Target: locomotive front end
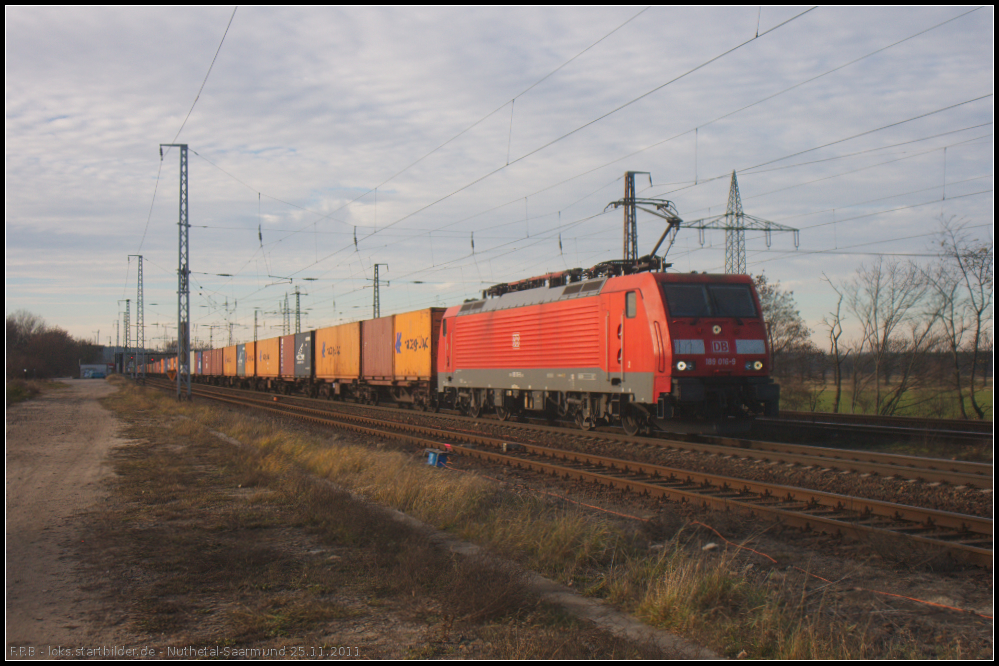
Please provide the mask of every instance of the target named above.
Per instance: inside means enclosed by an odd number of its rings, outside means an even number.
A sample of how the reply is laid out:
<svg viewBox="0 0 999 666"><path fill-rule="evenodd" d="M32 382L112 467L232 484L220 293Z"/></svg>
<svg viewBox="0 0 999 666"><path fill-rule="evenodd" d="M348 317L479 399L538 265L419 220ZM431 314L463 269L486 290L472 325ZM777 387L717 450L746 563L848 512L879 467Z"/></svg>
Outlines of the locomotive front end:
<svg viewBox="0 0 999 666"><path fill-rule="evenodd" d="M775 416L779 408L779 387L770 376L771 362L766 328L758 297L748 275L660 274L659 281L664 305L668 340L664 342L664 350L668 355L665 372L658 383L657 419L661 428L668 429L668 420L694 418L717 422L729 419L745 419L757 415Z"/></svg>

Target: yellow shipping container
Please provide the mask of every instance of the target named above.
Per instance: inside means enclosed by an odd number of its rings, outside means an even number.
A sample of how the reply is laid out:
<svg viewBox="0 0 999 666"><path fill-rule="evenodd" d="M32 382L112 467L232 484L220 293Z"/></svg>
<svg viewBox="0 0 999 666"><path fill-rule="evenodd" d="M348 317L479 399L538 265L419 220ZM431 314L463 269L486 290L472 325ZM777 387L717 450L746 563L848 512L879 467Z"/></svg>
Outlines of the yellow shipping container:
<svg viewBox="0 0 999 666"><path fill-rule="evenodd" d="M255 352L256 342L247 342L245 345L245 377L255 377L255 359L256 355Z"/></svg>
<svg viewBox="0 0 999 666"><path fill-rule="evenodd" d="M257 377L279 377L280 361L279 344L280 338L272 338L255 343L256 351L255 356L256 360L255 367Z"/></svg>
<svg viewBox="0 0 999 666"><path fill-rule="evenodd" d="M360 371L360 321L337 326L319 329L315 333L315 375L317 379L355 379L359 377Z"/></svg>
<svg viewBox="0 0 999 666"><path fill-rule="evenodd" d="M395 344L395 359L394 363L396 380L430 380L436 373L436 357L437 345L444 308L430 308L419 311L395 315L394 320Z"/></svg>
<svg viewBox="0 0 999 666"><path fill-rule="evenodd" d="M223 376L237 376L237 345L228 346L223 349Z"/></svg>

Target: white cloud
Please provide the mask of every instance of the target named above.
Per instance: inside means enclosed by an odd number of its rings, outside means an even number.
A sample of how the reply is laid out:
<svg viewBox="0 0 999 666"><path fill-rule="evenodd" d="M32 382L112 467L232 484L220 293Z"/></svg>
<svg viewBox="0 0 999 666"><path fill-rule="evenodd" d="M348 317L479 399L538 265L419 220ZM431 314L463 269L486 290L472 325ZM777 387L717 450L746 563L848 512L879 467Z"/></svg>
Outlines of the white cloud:
<svg viewBox="0 0 999 666"><path fill-rule="evenodd" d="M192 316L202 327L233 318L249 336L254 307L272 308L290 287L266 276L322 277L308 284L311 323L367 315L371 263L388 263L391 286L382 292L383 313L459 301L491 282L597 261L620 254L620 212L597 215L621 194L620 175L626 170L652 171L653 193L674 199L685 220L723 212L731 169L743 169L980 96L993 90L993 9L986 8L717 122L711 121L966 11L954 8L819 8L520 162L516 159L673 79L756 34L757 10L750 8L652 8L515 101L503 104L638 12L635 8L239 8L206 86L179 140L190 144L191 266L203 295L192 297ZM232 11L226 8L7 8L6 15L6 155L7 309L33 308L48 320L81 336L109 327L119 309L115 300L135 294L135 272L125 257L138 251L158 174L158 144L172 141L194 100ZM920 252L927 238L899 240L933 231L939 213L990 223L993 195L958 196L992 189L992 143L990 126L895 148L794 168L739 175L747 213L800 227L802 251L793 255L790 236L775 236L771 251L752 233L747 240L751 268L794 287L804 314L814 322L828 309L831 294L818 275L848 276L866 256L803 253L884 241L863 251ZM177 152L165 158L145 242L147 302L170 303L176 292ZM995 103L990 98L774 164L810 162L991 122ZM714 233L709 250L688 230L670 256L684 270L722 270L724 238ZM356 203L344 206L496 109L494 115ZM99 296L79 311L47 304L48 293L86 294ZM804 10L766 7L759 13L762 33ZM945 145L948 201L849 221L860 215L931 201L943 193ZM641 220L640 241L651 243L660 233L656 220ZM507 164L516 163L428 208L423 208ZM234 315L218 309L226 298L240 303ZM621 157L679 135L627 159ZM858 170L896 157L908 159Z"/></svg>

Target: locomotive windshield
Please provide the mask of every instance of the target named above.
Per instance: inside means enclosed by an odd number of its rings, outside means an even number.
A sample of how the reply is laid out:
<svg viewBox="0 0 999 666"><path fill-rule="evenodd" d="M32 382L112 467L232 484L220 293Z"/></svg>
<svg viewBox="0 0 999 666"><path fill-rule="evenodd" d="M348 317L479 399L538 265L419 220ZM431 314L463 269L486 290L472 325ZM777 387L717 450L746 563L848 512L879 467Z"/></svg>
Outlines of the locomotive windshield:
<svg viewBox="0 0 999 666"><path fill-rule="evenodd" d="M665 284L663 287L670 315L678 317L729 317L752 318L757 316L754 302L749 286L742 284Z"/></svg>

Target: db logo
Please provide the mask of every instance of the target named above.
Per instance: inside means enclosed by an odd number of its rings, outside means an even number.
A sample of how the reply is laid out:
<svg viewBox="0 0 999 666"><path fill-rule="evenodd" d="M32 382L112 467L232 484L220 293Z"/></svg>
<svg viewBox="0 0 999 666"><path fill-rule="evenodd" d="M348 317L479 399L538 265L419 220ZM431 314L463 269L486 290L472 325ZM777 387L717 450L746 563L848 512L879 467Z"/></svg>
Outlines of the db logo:
<svg viewBox="0 0 999 666"><path fill-rule="evenodd" d="M515 348L519 348L520 346L520 334L518 333L513 333L512 336L512 347Z"/></svg>
<svg viewBox="0 0 999 666"><path fill-rule="evenodd" d="M714 353L728 353L729 349L728 342L716 340L712 342L712 349Z"/></svg>

